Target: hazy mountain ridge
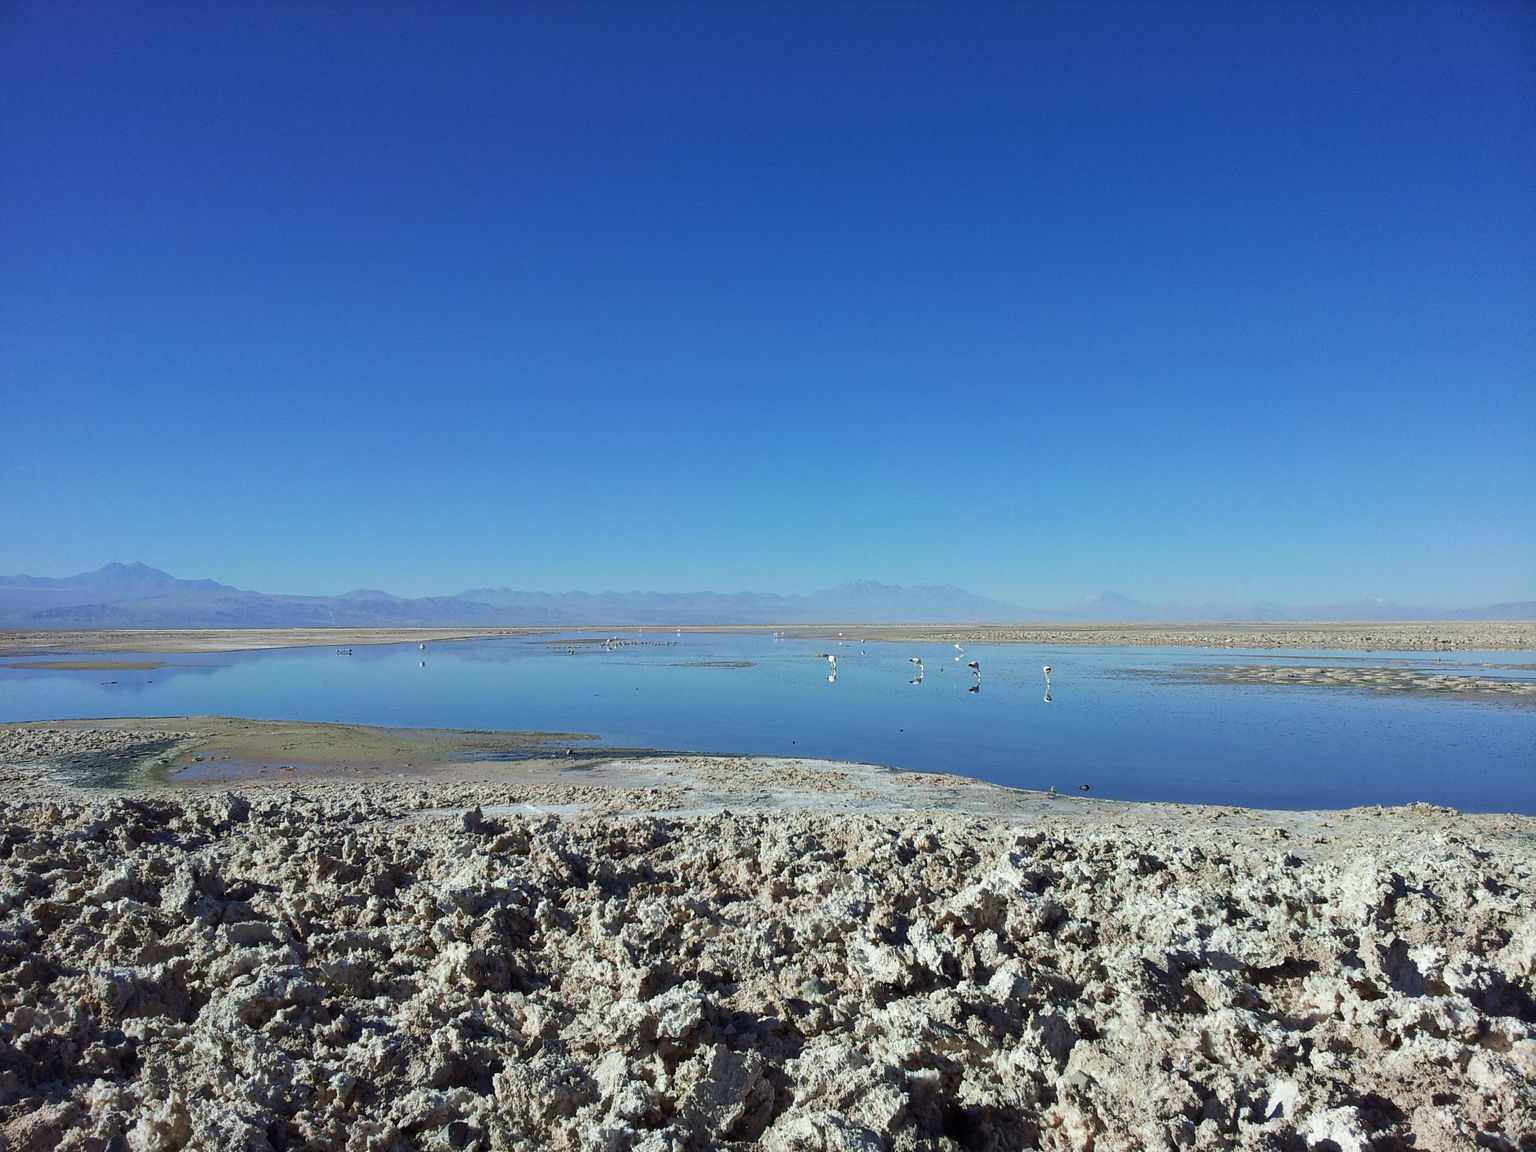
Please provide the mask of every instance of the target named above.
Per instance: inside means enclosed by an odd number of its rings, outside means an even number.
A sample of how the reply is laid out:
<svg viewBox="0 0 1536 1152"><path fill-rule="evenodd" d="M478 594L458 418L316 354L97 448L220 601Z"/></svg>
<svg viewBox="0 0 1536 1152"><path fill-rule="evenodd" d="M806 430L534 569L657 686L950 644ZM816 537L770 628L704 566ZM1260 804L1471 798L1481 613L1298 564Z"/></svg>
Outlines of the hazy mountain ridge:
<svg viewBox="0 0 1536 1152"><path fill-rule="evenodd" d="M163 571L138 562L127 564L112 562L95 571L67 577L0 576L0 587L67 590L84 589L125 591L129 590L238 591L210 579L188 580L176 578Z"/></svg>
<svg viewBox="0 0 1536 1152"><path fill-rule="evenodd" d="M1241 623L1493 620L1536 619L1536 601L1508 602L1469 608L1450 608L1434 606L1405 606L1371 598L1350 604L1312 605L1293 606L1271 602L1252 604L1221 603L1192 606L1146 604L1109 591L1091 596L1076 607L1044 614L1041 618L1091 622L1147 623L1152 622L1224 622Z"/></svg>
<svg viewBox="0 0 1536 1152"><path fill-rule="evenodd" d="M404 598L376 589L359 589L337 596L276 595L237 589L210 579L182 580L141 563L111 565L71 577L0 576L0 628L49 629L553 625L564 626L655 624L692 625L723 624L1162 622L1213 621L1244 622L1406 620L1536 619L1536 600L1457 609L1406 607L1370 600L1351 605L1311 606L1210 604L1197 607L1146 604L1113 592L1100 592L1064 609L1032 609L978 596L954 586L896 586L860 579L810 594L627 591L549 593L499 588L475 588L450 596Z"/></svg>
<svg viewBox="0 0 1536 1152"><path fill-rule="evenodd" d="M472 589L459 594L461 598L519 612L577 620L628 623L661 622L702 624L723 623L795 623L924 621L961 622L1007 619L1027 610L945 586L898 587L865 580L851 582L809 595L783 595L757 592L721 593L705 591L678 593L642 591L556 594L498 589Z"/></svg>

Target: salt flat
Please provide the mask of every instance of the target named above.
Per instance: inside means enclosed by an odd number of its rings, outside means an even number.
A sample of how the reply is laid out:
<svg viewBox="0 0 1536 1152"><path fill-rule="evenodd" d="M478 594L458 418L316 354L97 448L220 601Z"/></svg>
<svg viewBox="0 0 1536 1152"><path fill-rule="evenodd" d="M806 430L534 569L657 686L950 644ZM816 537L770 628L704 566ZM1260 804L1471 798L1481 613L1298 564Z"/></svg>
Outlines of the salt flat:
<svg viewBox="0 0 1536 1152"><path fill-rule="evenodd" d="M824 637L842 634L874 640L922 640L935 642L1223 647L1364 649L1409 651L1536 650L1536 621L1452 621L1444 622L1118 623L924 625L920 624L795 626L786 627L737 625L687 628L684 632L786 632L795 637ZM216 652L267 648L429 642L580 631L568 626L553 628L510 626L479 628L343 628L0 631L0 656L44 652ZM673 627L662 620L655 627Z"/></svg>

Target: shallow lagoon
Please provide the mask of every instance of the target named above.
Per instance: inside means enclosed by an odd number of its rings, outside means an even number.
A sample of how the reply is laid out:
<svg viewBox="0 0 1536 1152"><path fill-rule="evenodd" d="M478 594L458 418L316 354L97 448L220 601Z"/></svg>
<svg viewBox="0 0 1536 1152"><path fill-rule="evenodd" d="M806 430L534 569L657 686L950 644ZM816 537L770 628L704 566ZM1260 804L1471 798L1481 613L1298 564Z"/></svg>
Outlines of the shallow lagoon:
<svg viewBox="0 0 1536 1152"><path fill-rule="evenodd" d="M790 639L759 635L627 631L611 651L593 643L594 633L429 644L356 647L345 657L328 648L112 658L166 662L166 667L109 671L0 669L0 721L203 714L403 726L591 732L606 746L834 758L969 775L1012 786L1075 792L1086 782L1094 797L1300 808L1431 802L1470 810L1536 812L1536 708L1505 703L1352 690L1177 682L1143 674L1201 664L1268 663L1390 664L1449 673L1479 671L1479 663L1529 666L1495 671L1495 676L1532 678L1532 653L1412 653L975 645L960 656L950 645ZM836 680L815 652L837 654ZM1045 701L1045 664L1052 665L1051 701ZM915 655L924 661L922 682L913 684ZM981 664L980 688L967 666L970 659Z"/></svg>

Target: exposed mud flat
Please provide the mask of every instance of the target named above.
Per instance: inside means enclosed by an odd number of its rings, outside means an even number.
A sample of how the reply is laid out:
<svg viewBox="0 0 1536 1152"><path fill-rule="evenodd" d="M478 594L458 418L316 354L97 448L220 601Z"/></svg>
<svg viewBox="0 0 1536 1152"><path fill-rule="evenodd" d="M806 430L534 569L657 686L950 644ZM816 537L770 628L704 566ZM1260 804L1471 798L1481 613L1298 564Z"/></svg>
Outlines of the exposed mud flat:
<svg viewBox="0 0 1536 1152"><path fill-rule="evenodd" d="M1536 680L1497 676L1485 670L1426 671L1423 667L1280 665L1239 664L1235 665L1192 665L1172 670L1127 669L1121 675L1193 683L1224 683L1301 688L1342 688L1394 694L1425 695L1536 706ZM1529 670L1530 665L1508 667Z"/></svg>
<svg viewBox="0 0 1536 1152"><path fill-rule="evenodd" d="M234 783L293 774L317 778L344 777L350 772L422 775L451 764L528 758L593 739L590 734L483 731L254 720L227 717L199 716L48 721L0 724L0 784L33 788L48 784L128 787L169 783Z"/></svg>
<svg viewBox="0 0 1536 1152"><path fill-rule="evenodd" d="M1292 814L1055 799L943 777L770 761L759 777L730 757L615 761L563 774L534 762L389 783L314 777L301 784L82 791L13 756L0 815L0 1126L5 1148L50 1149L1027 1149L1530 1149L1536 1132L1536 819L1428 808ZM758 797L759 793L820 797L791 809L656 815L655 807ZM998 793L1022 798L1015 809L979 817L943 805L999 805ZM571 817L529 812L569 802ZM107 747L111 733L78 733Z"/></svg>

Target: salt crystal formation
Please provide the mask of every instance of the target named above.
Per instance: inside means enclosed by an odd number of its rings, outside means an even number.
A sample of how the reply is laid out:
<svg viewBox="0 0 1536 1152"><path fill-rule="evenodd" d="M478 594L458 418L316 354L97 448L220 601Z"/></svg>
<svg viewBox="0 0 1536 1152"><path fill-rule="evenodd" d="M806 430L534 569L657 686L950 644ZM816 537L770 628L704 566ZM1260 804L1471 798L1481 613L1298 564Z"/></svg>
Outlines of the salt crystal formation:
<svg viewBox="0 0 1536 1152"><path fill-rule="evenodd" d="M1106 827L1021 826L977 819L792 813L692 818L405 818L408 804L381 790L12 801L0 806L0 1117L7 1149L633 1149L901 1150L976 1149L1529 1149L1536 1145L1536 906L1530 845L1484 847L1428 830L1422 843L1382 841L1342 862L1299 854L1283 840Z"/></svg>

